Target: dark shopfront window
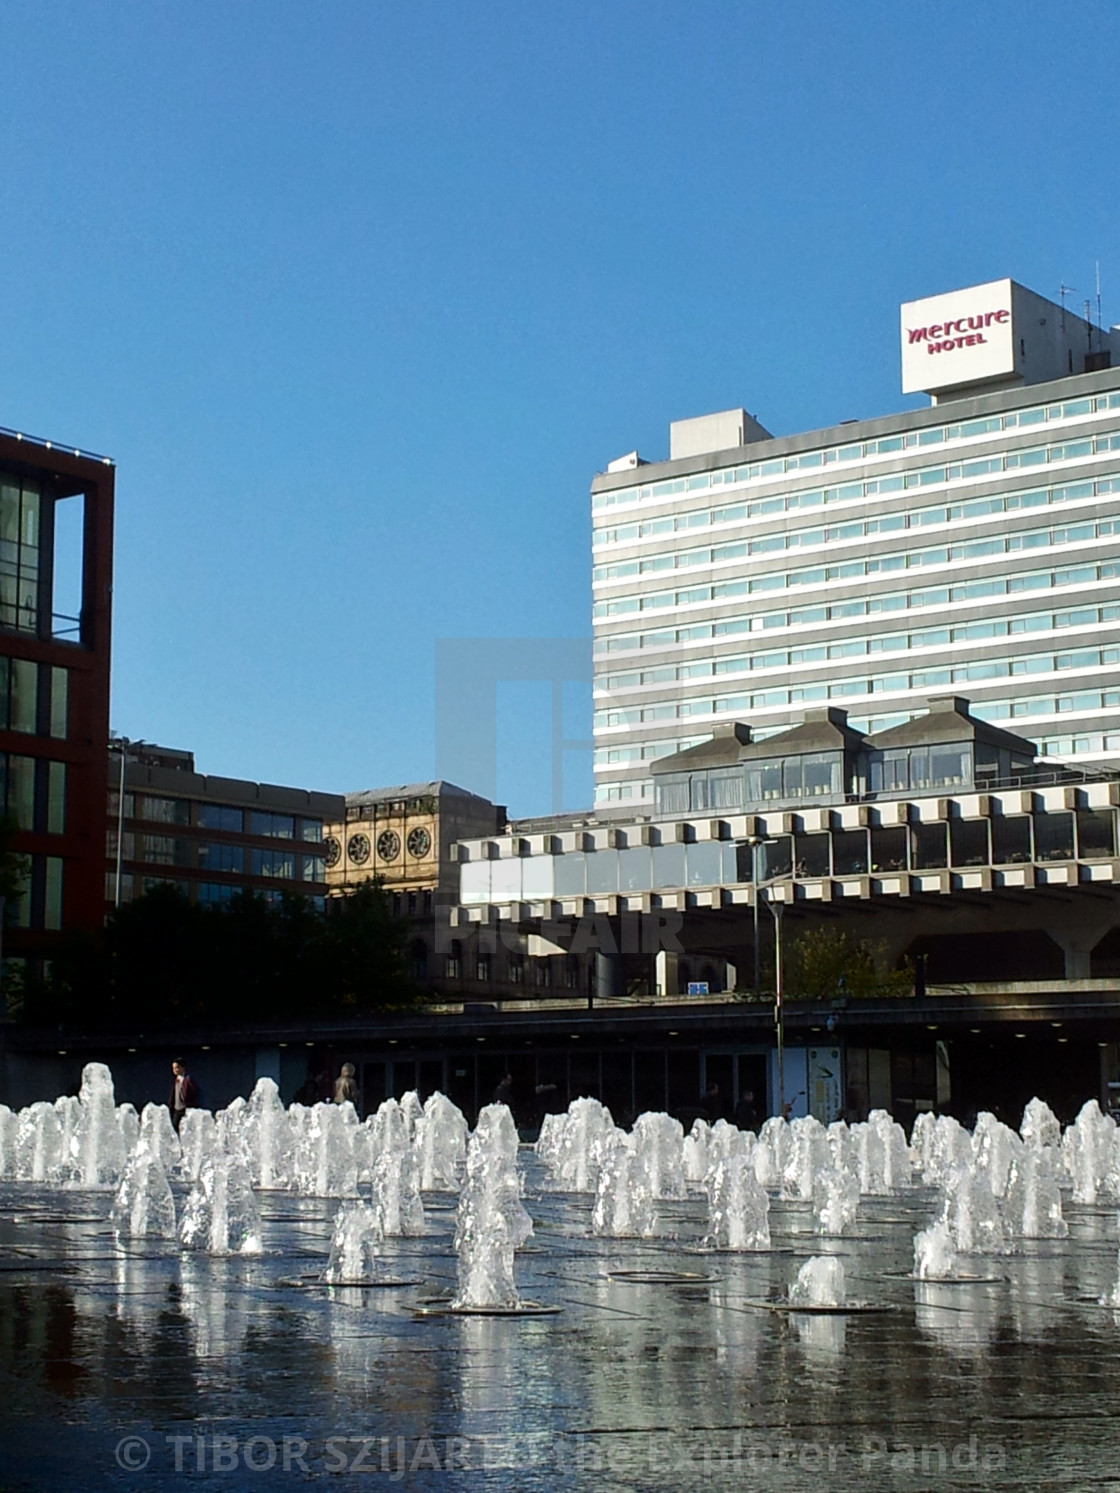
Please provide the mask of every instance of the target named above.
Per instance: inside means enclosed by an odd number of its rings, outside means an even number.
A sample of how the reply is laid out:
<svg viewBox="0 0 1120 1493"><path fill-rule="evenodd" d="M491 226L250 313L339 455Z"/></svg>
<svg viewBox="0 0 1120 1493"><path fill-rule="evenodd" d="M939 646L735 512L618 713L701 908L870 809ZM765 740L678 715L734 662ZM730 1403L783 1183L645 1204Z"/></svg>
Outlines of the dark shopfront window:
<svg viewBox="0 0 1120 1493"><path fill-rule="evenodd" d="M989 865L988 821L984 819L969 820L953 818L950 822L950 844L952 865L956 868Z"/></svg>
<svg viewBox="0 0 1120 1493"><path fill-rule="evenodd" d="M1040 861L1059 861L1072 859L1074 854L1073 837L1073 815L1069 813L1039 814L1034 816L1035 857Z"/></svg>
<svg viewBox="0 0 1120 1493"><path fill-rule="evenodd" d="M876 873L907 870L907 829L903 826L896 827L876 828L871 829L871 870Z"/></svg>
<svg viewBox="0 0 1120 1493"><path fill-rule="evenodd" d="M1078 810L1077 817L1078 854L1080 858L1112 858L1116 852L1115 825L1114 812L1110 809L1098 810Z"/></svg>
<svg viewBox="0 0 1120 1493"><path fill-rule="evenodd" d="M946 831L947 825L943 822L934 822L912 825L912 865L915 870L941 869L947 867Z"/></svg>
<svg viewBox="0 0 1120 1493"><path fill-rule="evenodd" d="M992 817L992 858L995 865L1030 863L1032 855L1032 845L1030 816L1024 815L1006 816L1001 815Z"/></svg>

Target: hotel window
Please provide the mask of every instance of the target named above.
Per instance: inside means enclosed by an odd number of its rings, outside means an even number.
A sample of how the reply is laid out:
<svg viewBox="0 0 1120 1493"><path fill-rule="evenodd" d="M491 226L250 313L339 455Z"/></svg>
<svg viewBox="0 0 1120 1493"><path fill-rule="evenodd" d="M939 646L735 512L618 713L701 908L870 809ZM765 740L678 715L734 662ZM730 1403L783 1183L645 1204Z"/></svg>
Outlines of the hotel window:
<svg viewBox="0 0 1120 1493"><path fill-rule="evenodd" d="M39 597L39 526L41 501L39 486L7 474L0 477L0 625L33 634L38 630Z"/></svg>
<svg viewBox="0 0 1120 1493"><path fill-rule="evenodd" d="M66 739L68 726L68 672L65 668L52 666L50 670L50 689L49 734L56 739Z"/></svg>
<svg viewBox="0 0 1120 1493"><path fill-rule="evenodd" d="M46 832L53 834L62 834L65 830L66 793L66 764L56 761L51 761L46 764L47 777Z"/></svg>
<svg viewBox="0 0 1120 1493"><path fill-rule="evenodd" d="M64 880L64 864L62 858L49 856L45 858L44 893L44 929L55 930L62 928Z"/></svg>
<svg viewBox="0 0 1120 1493"><path fill-rule="evenodd" d="M13 731L33 733L37 730L38 664L27 660L0 658L0 724Z"/></svg>
<svg viewBox="0 0 1120 1493"><path fill-rule="evenodd" d="M20 829L33 830L35 826L34 815L35 791L35 758L11 754L0 754L0 809L14 820Z"/></svg>

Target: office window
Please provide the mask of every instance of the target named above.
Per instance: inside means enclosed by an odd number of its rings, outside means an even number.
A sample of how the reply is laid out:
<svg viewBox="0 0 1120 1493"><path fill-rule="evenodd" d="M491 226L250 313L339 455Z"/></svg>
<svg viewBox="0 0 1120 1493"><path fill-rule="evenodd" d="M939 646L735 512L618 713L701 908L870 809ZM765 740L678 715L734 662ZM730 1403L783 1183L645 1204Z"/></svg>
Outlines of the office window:
<svg viewBox="0 0 1120 1493"><path fill-rule="evenodd" d="M135 860L135 836L134 832L126 830L121 841L123 860ZM117 850L118 836L117 830L115 826L108 829L106 837L106 856L115 860Z"/></svg>
<svg viewBox="0 0 1120 1493"><path fill-rule="evenodd" d="M198 822L202 827L214 831L241 833L243 828L243 812L241 808L225 805L203 803L198 806Z"/></svg>
<svg viewBox="0 0 1120 1493"><path fill-rule="evenodd" d="M477 957L476 962L476 978L480 981L485 982L489 982L491 978L491 955L487 952L480 952Z"/></svg>
<svg viewBox="0 0 1120 1493"><path fill-rule="evenodd" d="M295 820L293 816L261 811L251 811L249 815L249 833L256 835L274 838L293 839L295 835Z"/></svg>
<svg viewBox="0 0 1120 1493"><path fill-rule="evenodd" d="M198 842L198 866L217 872L242 873L244 868L244 851L243 846L220 842Z"/></svg>
<svg viewBox="0 0 1120 1493"><path fill-rule="evenodd" d="M115 822L120 816L120 796L117 790L111 790L108 795L108 815ZM124 796L124 818L131 819L136 817L136 801L134 793L126 792Z"/></svg>
<svg viewBox="0 0 1120 1493"><path fill-rule="evenodd" d="M448 979L459 980L462 976L462 946L460 940L452 940L446 958L446 975Z"/></svg>
<svg viewBox="0 0 1120 1493"><path fill-rule="evenodd" d="M146 893L158 888L170 888L180 896L189 899L192 885L190 881L161 876L146 876L140 879L141 892Z"/></svg>
<svg viewBox="0 0 1120 1493"><path fill-rule="evenodd" d="M286 849L269 850L253 849L251 853L251 869L253 875L289 879L293 879L295 870L295 858L292 852Z"/></svg>
<svg viewBox="0 0 1120 1493"><path fill-rule="evenodd" d="M183 799L173 799L149 796L144 796L139 799L139 818L164 823L185 825L190 823L190 801Z"/></svg>
<svg viewBox="0 0 1120 1493"><path fill-rule="evenodd" d="M241 889L235 884L199 882L195 884L197 902L208 905L220 905L228 902L235 896L239 894Z"/></svg>
<svg viewBox="0 0 1120 1493"><path fill-rule="evenodd" d="M192 865L191 852L192 841L177 837L146 834L140 837L139 860L160 865L187 866Z"/></svg>
<svg viewBox="0 0 1120 1493"><path fill-rule="evenodd" d="M323 825L322 820L303 818L299 820L299 837L302 841L318 843L323 840Z"/></svg>
<svg viewBox="0 0 1120 1493"><path fill-rule="evenodd" d="M510 954L508 963L509 979L512 984L524 984L524 959L522 954Z"/></svg>

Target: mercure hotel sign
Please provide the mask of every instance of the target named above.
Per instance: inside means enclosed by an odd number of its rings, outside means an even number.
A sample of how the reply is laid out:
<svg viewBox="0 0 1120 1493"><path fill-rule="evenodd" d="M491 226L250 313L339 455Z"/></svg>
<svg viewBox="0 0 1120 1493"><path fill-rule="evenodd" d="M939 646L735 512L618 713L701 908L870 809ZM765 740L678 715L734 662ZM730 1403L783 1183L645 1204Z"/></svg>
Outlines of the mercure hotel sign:
<svg viewBox="0 0 1120 1493"><path fill-rule="evenodd" d="M931 391L1005 376L1015 371L1013 328L1012 282L1008 279L904 304L901 309L903 392Z"/></svg>

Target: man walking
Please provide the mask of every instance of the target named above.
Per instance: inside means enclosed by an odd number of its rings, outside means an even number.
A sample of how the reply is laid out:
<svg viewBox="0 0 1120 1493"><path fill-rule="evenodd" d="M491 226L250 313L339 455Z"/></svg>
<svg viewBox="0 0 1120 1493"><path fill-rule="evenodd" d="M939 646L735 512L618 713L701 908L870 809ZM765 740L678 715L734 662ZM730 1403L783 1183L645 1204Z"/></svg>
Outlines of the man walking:
<svg viewBox="0 0 1120 1493"><path fill-rule="evenodd" d="M176 1058L171 1065L173 1077L169 1106L172 1123L176 1132L179 1131L183 1116L187 1109L198 1107L200 1098L198 1086L188 1073L183 1058Z"/></svg>

